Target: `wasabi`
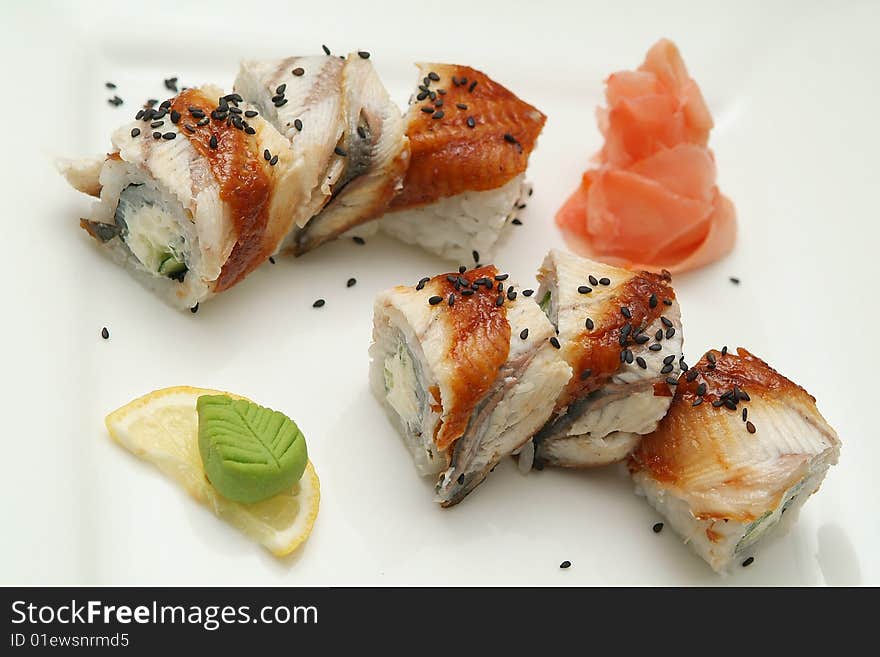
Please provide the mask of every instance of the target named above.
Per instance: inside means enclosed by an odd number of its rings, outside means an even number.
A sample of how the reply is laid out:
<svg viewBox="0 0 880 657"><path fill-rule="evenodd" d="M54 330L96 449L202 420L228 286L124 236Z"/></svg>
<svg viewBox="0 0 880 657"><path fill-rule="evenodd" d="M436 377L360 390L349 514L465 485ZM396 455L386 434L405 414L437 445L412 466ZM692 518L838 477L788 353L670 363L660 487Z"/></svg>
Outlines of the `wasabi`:
<svg viewBox="0 0 880 657"><path fill-rule="evenodd" d="M273 496L292 487L302 476L308 460L305 438L295 423L282 413L247 401L223 395L203 395L197 399L199 450L206 475L213 487L225 498L244 503L255 503Z"/></svg>

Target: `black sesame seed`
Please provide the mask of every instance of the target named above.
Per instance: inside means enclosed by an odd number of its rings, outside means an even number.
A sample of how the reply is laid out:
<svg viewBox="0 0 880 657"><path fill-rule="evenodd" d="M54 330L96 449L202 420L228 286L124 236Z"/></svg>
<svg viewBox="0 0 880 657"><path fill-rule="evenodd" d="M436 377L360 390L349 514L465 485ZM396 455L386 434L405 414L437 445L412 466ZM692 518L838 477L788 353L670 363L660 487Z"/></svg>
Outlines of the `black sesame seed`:
<svg viewBox="0 0 880 657"><path fill-rule="evenodd" d="M444 116L444 112L441 110L437 110L432 116L432 118L436 120L442 119Z"/></svg>
<svg viewBox="0 0 880 657"><path fill-rule="evenodd" d="M110 82L109 81L105 83L105 87L108 89L116 89L117 87L116 83Z"/></svg>
<svg viewBox="0 0 880 657"><path fill-rule="evenodd" d="M715 353L710 352L706 354L706 358L709 363L715 364L716 362L716 358L714 354Z"/></svg>
<svg viewBox="0 0 880 657"><path fill-rule="evenodd" d="M712 401L712 406L716 408L720 408L723 404L724 406L724 401L720 399L719 399Z"/></svg>
<svg viewBox="0 0 880 657"><path fill-rule="evenodd" d="M294 126L297 131L302 131L303 127L303 122L299 119L295 119L294 122Z"/></svg>
<svg viewBox="0 0 880 657"><path fill-rule="evenodd" d="M162 135L162 139L168 140L172 140L176 138L177 133L171 132L167 132Z"/></svg>
<svg viewBox="0 0 880 657"><path fill-rule="evenodd" d="M152 133L153 138L157 140L162 138L162 133L157 131L156 131Z"/></svg>
<svg viewBox="0 0 880 657"><path fill-rule="evenodd" d="M279 108L287 104L288 100L286 98L282 98L276 101L273 101L274 107Z"/></svg>
<svg viewBox="0 0 880 657"><path fill-rule="evenodd" d="M588 276L588 281L591 285L595 286L599 285L598 280L595 276L591 275Z"/></svg>
<svg viewBox="0 0 880 657"><path fill-rule="evenodd" d="M113 106L118 107L122 105L123 101L118 95L114 95L112 98L108 99L108 103Z"/></svg>
<svg viewBox="0 0 880 657"><path fill-rule="evenodd" d="M318 308L323 307L326 303L324 299L320 298L315 301L314 300L313 306L314 308Z"/></svg>
<svg viewBox="0 0 880 657"><path fill-rule="evenodd" d="M208 124L210 119L208 118L210 117L205 116L197 122L196 126L202 127Z"/></svg>
<svg viewBox="0 0 880 657"><path fill-rule="evenodd" d="M209 143L209 147L212 149L217 149L218 145L217 138L214 134L210 138Z"/></svg>
<svg viewBox="0 0 880 657"><path fill-rule="evenodd" d="M534 293L534 289L526 289L522 291L523 296L527 297L531 297Z"/></svg>
<svg viewBox="0 0 880 657"><path fill-rule="evenodd" d="M664 305L671 306L673 302L669 299L664 299L663 301Z"/></svg>
<svg viewBox="0 0 880 657"><path fill-rule="evenodd" d="M139 109L135 116L135 120L140 120L144 117L145 113L144 109Z"/></svg>
<svg viewBox="0 0 880 657"><path fill-rule="evenodd" d="M107 328L103 327L101 331L101 337L106 340L109 339L109 332Z"/></svg>
<svg viewBox="0 0 880 657"><path fill-rule="evenodd" d="M629 308L624 306L620 308L620 311L622 315L628 319L632 319L632 314Z"/></svg>
<svg viewBox="0 0 880 657"><path fill-rule="evenodd" d="M166 88L171 91L176 92L178 91L177 85L178 77L171 77L163 81Z"/></svg>
<svg viewBox="0 0 880 657"><path fill-rule="evenodd" d="M448 297L448 304L449 306L453 306L455 301L455 297L454 293L450 293Z"/></svg>
<svg viewBox="0 0 880 657"><path fill-rule="evenodd" d="M499 294L496 298L495 302L495 306L498 307L502 306L504 302L504 295Z"/></svg>
<svg viewBox="0 0 880 657"><path fill-rule="evenodd" d="M663 325L667 327L671 327L673 326L673 322L663 315L660 319Z"/></svg>
<svg viewBox="0 0 880 657"><path fill-rule="evenodd" d="M675 359L675 355L671 353L671 355L666 356L663 360L664 365L668 365L672 363Z"/></svg>
<svg viewBox="0 0 880 657"><path fill-rule="evenodd" d="M741 281L740 280L738 277L730 277L729 279L731 283L732 283L735 285L739 285Z"/></svg>
<svg viewBox="0 0 880 657"><path fill-rule="evenodd" d="M264 149L263 154L264 160L269 161L272 157L272 155L268 149Z"/></svg>
<svg viewBox="0 0 880 657"><path fill-rule="evenodd" d="M750 421L747 421L746 424L747 431L751 434L757 433L756 432L756 428L754 424Z"/></svg>
<svg viewBox="0 0 880 657"><path fill-rule="evenodd" d="M347 152L342 148L338 146L334 148L334 153L339 156L343 157L347 157Z"/></svg>
<svg viewBox="0 0 880 657"><path fill-rule="evenodd" d="M589 330L593 330L595 326L595 325L592 319L588 318L587 318L585 322L585 327Z"/></svg>
<svg viewBox="0 0 880 657"><path fill-rule="evenodd" d="M739 394L739 398L742 400L747 401L751 401L750 397L746 391L744 390L740 390Z"/></svg>
<svg viewBox="0 0 880 657"><path fill-rule="evenodd" d="M196 129L192 124L186 123L185 125L184 123L184 127L188 132L192 133L195 133Z"/></svg>
<svg viewBox="0 0 880 657"><path fill-rule="evenodd" d="M604 277L599 279L599 284L605 286L611 285L610 284L610 279L606 277Z"/></svg>
<svg viewBox="0 0 880 657"><path fill-rule="evenodd" d="M254 110L247 110L244 112L244 116L248 118L252 118L257 116L258 112Z"/></svg>
<svg viewBox="0 0 880 657"><path fill-rule="evenodd" d="M697 386L696 391L695 391L697 395L702 396L707 392L707 385L704 381Z"/></svg>
<svg viewBox="0 0 880 657"><path fill-rule="evenodd" d="M668 374L672 372L674 367L672 364L667 364L662 367L660 371L661 374Z"/></svg>
<svg viewBox="0 0 880 657"><path fill-rule="evenodd" d="M467 110L468 108L468 106L466 104L462 103L456 103L456 107L461 110Z"/></svg>
<svg viewBox="0 0 880 657"><path fill-rule="evenodd" d="M506 142L514 144L518 142L516 139L512 134L508 133L504 133L503 138Z"/></svg>
<svg viewBox="0 0 880 657"><path fill-rule="evenodd" d="M434 110L434 108L430 106L425 106L420 109L421 112L428 114L433 114Z"/></svg>
<svg viewBox="0 0 880 657"><path fill-rule="evenodd" d="M141 132L142 131L138 128L133 128L130 133L132 138L137 137Z"/></svg>
<svg viewBox="0 0 880 657"><path fill-rule="evenodd" d="M695 369L691 369L687 372L686 379L689 382L693 382L699 375L699 371Z"/></svg>
<svg viewBox="0 0 880 657"><path fill-rule="evenodd" d="M581 372L580 377L581 380L585 380L589 378L592 374L592 373L591 369L585 369L585 370Z"/></svg>
<svg viewBox="0 0 880 657"><path fill-rule="evenodd" d="M588 294L592 292L592 290L589 286L582 285L577 288L577 291L581 294Z"/></svg>
<svg viewBox="0 0 880 657"><path fill-rule="evenodd" d="M303 68L299 67L296 68L291 71L293 75L298 77L304 75L305 72Z"/></svg>
<svg viewBox="0 0 880 657"><path fill-rule="evenodd" d="M164 125L164 121L163 120L159 120L151 123L150 126L152 128L156 128L160 127Z"/></svg>
<svg viewBox="0 0 880 657"><path fill-rule="evenodd" d="M514 225L518 225L516 226L522 225L522 221L520 219L516 218L515 218L510 222Z"/></svg>
<svg viewBox="0 0 880 657"><path fill-rule="evenodd" d="M472 296L475 292L475 290L470 288L466 288L466 289L461 290L461 295L464 296Z"/></svg>
<svg viewBox="0 0 880 657"><path fill-rule="evenodd" d="M429 72L427 77L431 80L435 82L440 80L440 76L435 72L431 71L433 72Z"/></svg>
<svg viewBox="0 0 880 657"><path fill-rule="evenodd" d="M524 328L520 333L520 338L523 340L527 339L529 334L529 330L528 328Z"/></svg>
<svg viewBox="0 0 880 657"><path fill-rule="evenodd" d="M509 278L509 274L504 273L506 274L499 274L494 276L494 280L497 281L505 281Z"/></svg>
<svg viewBox="0 0 880 657"><path fill-rule="evenodd" d="M561 347L559 340L554 336L552 337L551 337L549 341L552 346L557 349L560 349Z"/></svg>
<svg viewBox="0 0 880 657"><path fill-rule="evenodd" d="M649 299L649 307L651 308L655 308L658 303L657 295L652 293Z"/></svg>
<svg viewBox="0 0 880 657"><path fill-rule="evenodd" d="M369 59L371 54L367 51L358 51L357 55L363 59Z"/></svg>
<svg viewBox="0 0 880 657"><path fill-rule="evenodd" d="M560 569L567 569L571 567L571 561L567 560L565 560L559 565Z"/></svg>
<svg viewBox="0 0 880 657"><path fill-rule="evenodd" d="M416 289L419 290L423 289L425 285L430 279L429 277L425 277L421 279L420 280L416 285Z"/></svg>
<svg viewBox="0 0 880 657"><path fill-rule="evenodd" d="M199 307L199 303L197 303L192 307L190 309L191 313L195 314L196 313L198 312Z"/></svg>
<svg viewBox="0 0 880 657"><path fill-rule="evenodd" d="M466 123L468 127L473 129L476 125L475 121L473 117L468 117Z"/></svg>
<svg viewBox="0 0 880 657"><path fill-rule="evenodd" d="M361 245L365 245L366 242L364 238L359 236L353 236L352 239L356 244Z"/></svg>
<svg viewBox="0 0 880 657"><path fill-rule="evenodd" d="M512 286L508 288L507 293L507 299L511 301L515 300L517 296L517 292Z"/></svg>
<svg viewBox="0 0 880 657"><path fill-rule="evenodd" d="M721 354L722 356L726 356L728 352L728 348L726 345L722 347Z"/></svg>
<svg viewBox="0 0 880 657"><path fill-rule="evenodd" d="M692 404L693 407L699 406L703 402L703 398L701 397L700 397L696 399Z"/></svg>
<svg viewBox="0 0 880 657"><path fill-rule="evenodd" d="M641 345L646 343L650 340L649 336L642 334L637 335L633 338L636 343ZM663 348L658 344L656 344L651 346L657 346L657 349L654 349L655 351Z"/></svg>
<svg viewBox="0 0 880 657"><path fill-rule="evenodd" d="M743 567L747 567L751 565L754 561L754 557L749 556L751 557L749 557L743 561L742 566Z"/></svg>
<svg viewBox="0 0 880 657"><path fill-rule="evenodd" d="M748 408L745 408L745 406L742 410L742 419L744 422L747 421L748 417Z"/></svg>
<svg viewBox="0 0 880 657"><path fill-rule="evenodd" d="M329 56L331 53L330 49L325 45L322 44L322 48L325 54Z"/></svg>
<svg viewBox="0 0 880 657"><path fill-rule="evenodd" d="M472 82L471 83L468 89L469 92L473 92L478 83L476 80Z"/></svg>
<svg viewBox="0 0 880 657"><path fill-rule="evenodd" d="M428 97L428 92L426 91L422 91L417 94L416 99L419 101L421 101Z"/></svg>
<svg viewBox="0 0 880 657"><path fill-rule="evenodd" d="M724 402L725 407L729 409L730 410L736 410L737 408L737 404L734 400L730 399L725 399Z"/></svg>
<svg viewBox="0 0 880 657"><path fill-rule="evenodd" d="M647 369L647 364L643 357L639 356L635 360L638 366L643 369Z"/></svg>
<svg viewBox="0 0 880 657"><path fill-rule="evenodd" d="M675 335L676 329L672 327L668 328L665 334L666 339L670 339Z"/></svg>
<svg viewBox="0 0 880 657"><path fill-rule="evenodd" d="M682 372L687 372L689 369L689 367L682 356L679 362L679 367Z"/></svg>
<svg viewBox="0 0 880 657"><path fill-rule="evenodd" d="M662 345L658 343L655 343L651 345L647 348L651 351L658 351L662 350ZM645 336L640 336L640 338L643 337L647 337Z"/></svg>
<svg viewBox="0 0 880 657"><path fill-rule="evenodd" d="M282 95L285 93L286 89L286 85L287 84L283 83L277 87L275 91L276 95Z"/></svg>
<svg viewBox="0 0 880 657"><path fill-rule="evenodd" d="M666 379L666 383L674 386L678 384L678 379L677 379L673 377L667 377Z"/></svg>
<svg viewBox="0 0 880 657"><path fill-rule="evenodd" d="M663 530L664 524L663 522L658 522L653 525L652 529L654 533L659 533Z"/></svg>
<svg viewBox="0 0 880 657"><path fill-rule="evenodd" d="M279 157L276 153L269 161L269 165L272 166L276 165L278 161Z"/></svg>
<svg viewBox="0 0 880 657"><path fill-rule="evenodd" d="M181 114L177 111L173 109L170 113L170 119L173 124L177 124L181 118Z"/></svg>

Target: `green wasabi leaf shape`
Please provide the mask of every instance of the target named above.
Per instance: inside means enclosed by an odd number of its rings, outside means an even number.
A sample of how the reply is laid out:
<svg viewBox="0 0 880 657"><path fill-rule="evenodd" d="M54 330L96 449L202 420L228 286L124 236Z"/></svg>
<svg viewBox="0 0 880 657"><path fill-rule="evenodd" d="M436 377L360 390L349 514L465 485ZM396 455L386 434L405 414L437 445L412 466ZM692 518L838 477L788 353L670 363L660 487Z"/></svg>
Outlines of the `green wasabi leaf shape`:
<svg viewBox="0 0 880 657"><path fill-rule="evenodd" d="M308 460L305 438L295 423L284 414L245 400L233 399L225 395L203 395L197 399L199 451L208 480L219 493L229 499L244 503L255 503L273 496L293 486L302 476Z"/></svg>

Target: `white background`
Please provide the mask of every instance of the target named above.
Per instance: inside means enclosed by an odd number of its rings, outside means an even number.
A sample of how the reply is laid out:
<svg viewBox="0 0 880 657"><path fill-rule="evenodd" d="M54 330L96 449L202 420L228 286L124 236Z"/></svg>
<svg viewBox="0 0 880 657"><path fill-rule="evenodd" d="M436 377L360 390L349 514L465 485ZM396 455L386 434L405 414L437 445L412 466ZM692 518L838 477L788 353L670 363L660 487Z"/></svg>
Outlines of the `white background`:
<svg viewBox="0 0 880 657"><path fill-rule="evenodd" d="M0 13L3 113L0 189L2 193L2 430L0 583L171 584L880 584L876 365L878 209L878 5L874 3L782 3L436 2L176 2L3 3ZM584 473L547 470L522 478L508 462L460 506L441 511L368 391L366 380L372 297L382 288L449 268L439 260L379 237L361 248L347 241L261 270L193 315L170 310L101 257L77 223L90 201L65 186L50 164L56 155L90 155L108 148L110 129L128 120L146 97L166 98L161 79L175 74L185 86L210 81L230 86L239 58L314 53L326 42L335 52L366 48L396 99L405 102L418 60L466 63L486 71L550 116L529 170L536 189L523 226L512 232L496 263L527 284L548 248L562 243L551 219L601 143L593 116L607 73L639 65L646 50L661 35L677 41L715 116L714 148L722 190L736 202L741 233L735 252L720 263L675 279L684 314L687 360L694 361L708 346L746 346L811 391L843 441L842 457L789 536L764 550L751 567L721 581L670 532L650 532L658 517L638 498L620 468ZM303 428L322 483L322 506L312 538L300 552L280 562L217 521L149 467L111 443L102 424L105 413L150 390L178 383L229 389L286 412ZM105 80L115 81L124 106L109 107ZM328 300L321 311L310 308L317 296Z"/></svg>

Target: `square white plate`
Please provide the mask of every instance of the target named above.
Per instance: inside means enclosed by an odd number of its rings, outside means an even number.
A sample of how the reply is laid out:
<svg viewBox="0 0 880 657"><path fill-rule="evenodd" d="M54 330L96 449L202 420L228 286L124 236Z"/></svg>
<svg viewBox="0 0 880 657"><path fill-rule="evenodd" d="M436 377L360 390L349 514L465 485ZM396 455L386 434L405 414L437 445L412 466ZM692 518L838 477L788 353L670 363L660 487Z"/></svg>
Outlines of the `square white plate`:
<svg viewBox="0 0 880 657"><path fill-rule="evenodd" d="M3 201L3 448L0 583L167 584L649 584L880 584L877 464L880 448L874 404L873 337L879 320L876 277L879 88L876 84L878 5L866 3L653 3L465 1L278 3L22 3L4 7L0 30L5 102L0 184ZM754 566L722 581L669 531L652 534L657 517L633 491L621 467L586 473L546 470L523 478L509 461L460 506L442 511L366 387L372 299L378 290L450 268L438 259L378 236L360 247L347 240L261 270L193 315L168 308L99 255L77 222L90 201L69 189L51 167L56 155L90 155L108 148L110 130L130 117L146 97L166 98L162 80L175 74L183 85L232 82L239 58L314 52L325 42L336 52L367 48L393 95L403 104L415 77L414 61L453 61L481 68L550 116L528 173L536 188L522 226L512 231L495 262L528 284L548 247L562 245L551 219L601 143L594 118L606 74L639 65L646 50L661 35L677 41L717 120L712 140L723 190L737 205L741 233L735 252L724 261L676 280L685 320L686 354L691 362L710 346L746 346L811 391L844 442L842 457L791 533L759 554ZM111 443L102 424L105 413L152 389L180 384L229 389L291 414L303 429L322 482L322 507L313 535L300 552L280 562L200 508L153 469ZM117 83L123 107L108 106L107 80ZM320 311L310 307L318 296L328 301Z"/></svg>

